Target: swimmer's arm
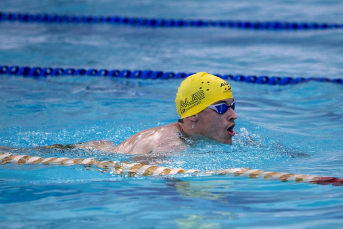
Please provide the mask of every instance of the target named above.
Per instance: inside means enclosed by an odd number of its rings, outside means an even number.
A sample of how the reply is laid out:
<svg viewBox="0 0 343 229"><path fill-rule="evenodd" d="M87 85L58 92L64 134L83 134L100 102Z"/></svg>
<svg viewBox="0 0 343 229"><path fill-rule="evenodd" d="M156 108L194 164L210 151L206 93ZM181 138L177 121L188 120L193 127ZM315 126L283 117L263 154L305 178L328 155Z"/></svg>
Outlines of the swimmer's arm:
<svg viewBox="0 0 343 229"><path fill-rule="evenodd" d="M64 145L60 144L57 144L46 146L35 147L35 149L66 149L64 150L77 149L92 150L109 152L114 146L114 144L112 142L103 140L99 140L97 141L93 141L75 144L68 144Z"/></svg>
<svg viewBox="0 0 343 229"><path fill-rule="evenodd" d="M32 150L43 153L46 153L51 152L51 149L58 149L69 150L75 148L75 145L73 144L61 145L63 144L56 144L48 146L29 147L14 147L4 146L0 146L0 152L5 153L19 153L23 154L24 153L28 153Z"/></svg>
<svg viewBox="0 0 343 229"><path fill-rule="evenodd" d="M0 146L0 152L12 151L13 150L20 149L17 147L4 146Z"/></svg>
<svg viewBox="0 0 343 229"><path fill-rule="evenodd" d="M108 141L93 141L89 142L74 144L64 144L66 145L60 144L55 144L46 146L42 146L26 148L15 147L5 146L0 146L0 152L12 152L18 150L29 150L31 149L40 151L43 150L43 152L46 148L47 150L52 149L58 149L67 150L76 149L93 150L98 151L111 152L112 148L114 148L114 144L112 142Z"/></svg>
<svg viewBox="0 0 343 229"><path fill-rule="evenodd" d="M88 150L94 150L98 151L111 152L111 151L114 147L114 145L111 141L99 140L98 141L94 141L77 144L74 145L74 148Z"/></svg>

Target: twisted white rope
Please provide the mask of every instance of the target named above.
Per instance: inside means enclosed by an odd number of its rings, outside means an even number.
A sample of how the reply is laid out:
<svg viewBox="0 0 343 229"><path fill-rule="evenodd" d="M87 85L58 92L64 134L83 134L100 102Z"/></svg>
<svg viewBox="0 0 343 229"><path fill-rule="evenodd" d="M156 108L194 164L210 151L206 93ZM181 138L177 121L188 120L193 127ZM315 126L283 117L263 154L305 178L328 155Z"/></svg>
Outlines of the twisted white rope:
<svg viewBox="0 0 343 229"><path fill-rule="evenodd" d="M66 157L57 158L51 157L48 158L34 157L27 155L15 155L8 153L0 153L0 163L5 164L9 163L16 164L42 164L49 165L47 164L61 165L91 165L106 169L111 169L111 171L117 174L128 175L132 176L137 175L149 176L170 175L174 175L180 173L195 173L200 171L192 169L186 171L181 168L176 168L172 169L167 167L161 167L150 165L146 165L139 163L125 163L121 164L110 161L99 161L93 158L89 158L85 159L79 158L70 159ZM242 168L233 168L231 169L224 169L216 171L204 171L208 174L220 174L218 175L232 174L236 176L241 176L251 178L273 179L277 180L302 182L313 183L323 178L319 176L298 174L281 173L256 169Z"/></svg>

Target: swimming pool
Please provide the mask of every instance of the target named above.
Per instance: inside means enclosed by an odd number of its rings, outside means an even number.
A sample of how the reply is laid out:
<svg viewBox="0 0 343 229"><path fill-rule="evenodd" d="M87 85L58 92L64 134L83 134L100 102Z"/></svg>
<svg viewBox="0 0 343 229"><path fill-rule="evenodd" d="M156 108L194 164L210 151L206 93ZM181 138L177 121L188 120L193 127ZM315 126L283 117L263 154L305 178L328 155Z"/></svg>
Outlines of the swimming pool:
<svg viewBox="0 0 343 229"><path fill-rule="evenodd" d="M124 177L79 166L61 167L57 166L5 164L0 166L0 228L19 228L66 227L70 228L112 226L119 228L269 228L324 228L342 228L342 218L343 196L341 186L320 185L226 176L179 175L167 178L139 177ZM206 71L211 73L280 76L342 78L343 30L309 31L260 31L212 28L150 28L113 25L55 24L4 22L0 24L0 63L5 65L122 69L147 69L180 72ZM42 152L31 148L59 143L66 144L101 139L109 140L117 144L138 131L176 121L178 117L174 105L175 94L181 79L159 80L124 79L105 77L52 77L36 79L6 75L0 75L0 146L22 147L12 152L16 154L77 158L95 157L102 160L133 161L133 156L71 150ZM237 106L237 135L232 146L200 143L183 152L149 159L166 167L204 170L215 170L225 168L247 167L272 171L342 177L342 139L343 96L341 84L314 82L283 86L258 85L228 81L232 87ZM167 1L72 1L6 1L0 3L2 11L91 15L120 15L124 16L203 19L271 20L313 22L343 22L341 11L343 4L339 1L266 1L237 3L233 1Z"/></svg>

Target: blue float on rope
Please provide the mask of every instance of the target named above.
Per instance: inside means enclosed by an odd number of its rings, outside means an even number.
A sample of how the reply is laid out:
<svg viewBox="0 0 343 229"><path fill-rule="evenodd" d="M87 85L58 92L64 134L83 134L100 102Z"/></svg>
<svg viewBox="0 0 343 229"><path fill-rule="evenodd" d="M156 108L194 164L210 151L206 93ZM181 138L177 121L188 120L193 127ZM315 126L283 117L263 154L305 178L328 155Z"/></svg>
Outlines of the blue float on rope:
<svg viewBox="0 0 343 229"><path fill-rule="evenodd" d="M274 76L270 78L269 79L268 84L270 85L274 85L278 84L281 80L281 78L279 77ZM285 85L284 83L283 85Z"/></svg>
<svg viewBox="0 0 343 229"><path fill-rule="evenodd" d="M57 76L62 75L63 71L63 69L61 68L56 68L52 69L52 71L50 75L53 76Z"/></svg>
<svg viewBox="0 0 343 229"><path fill-rule="evenodd" d="M132 71L129 77L130 78L139 78L141 76L142 72L143 71L137 70L133 71Z"/></svg>
<svg viewBox="0 0 343 229"><path fill-rule="evenodd" d="M175 78L186 78L187 76L187 74L182 72L178 73L175 75Z"/></svg>
<svg viewBox="0 0 343 229"><path fill-rule="evenodd" d="M166 72L162 75L161 79L165 79L174 78L175 77L175 73L171 72Z"/></svg>
<svg viewBox="0 0 343 229"><path fill-rule="evenodd" d="M117 77L119 75L120 71L118 70L113 70L109 71L109 72L108 76Z"/></svg>
<svg viewBox="0 0 343 229"><path fill-rule="evenodd" d="M233 80L236 81L245 81L245 76L241 75L237 75L233 77Z"/></svg>
<svg viewBox="0 0 343 229"><path fill-rule="evenodd" d="M30 67L20 67L16 74L17 75L27 76L30 70Z"/></svg>
<svg viewBox="0 0 343 229"><path fill-rule="evenodd" d="M154 71L153 73L152 71L151 78L152 79L157 79L162 77L163 76L163 72L161 71Z"/></svg>
<svg viewBox="0 0 343 229"><path fill-rule="evenodd" d="M42 70L40 72L39 76L46 76L51 75L52 69L53 68L42 68Z"/></svg>
<svg viewBox="0 0 343 229"><path fill-rule="evenodd" d="M232 80L233 78L233 76L231 75L225 74L227 75L222 75L221 78L224 79Z"/></svg>
<svg viewBox="0 0 343 229"><path fill-rule="evenodd" d="M255 76L249 76L245 77L245 80L244 81L248 83L255 83L257 79L257 77Z"/></svg>
<svg viewBox="0 0 343 229"><path fill-rule="evenodd" d="M3 73L12 74L17 74L18 70L19 72L19 67L17 66L12 66L8 67L6 72Z"/></svg>
<svg viewBox="0 0 343 229"><path fill-rule="evenodd" d="M75 69L69 68L63 70L62 75L73 75L75 71Z"/></svg>
<svg viewBox="0 0 343 229"><path fill-rule="evenodd" d="M120 70L119 77L122 78L128 78L130 76L131 72L132 71L126 70L122 70L121 72Z"/></svg>
<svg viewBox="0 0 343 229"><path fill-rule="evenodd" d="M150 78L150 76L152 73L152 71L150 70L146 70L142 72L140 78L142 79L146 79Z"/></svg>
<svg viewBox="0 0 343 229"><path fill-rule="evenodd" d="M74 75L85 75L86 74L86 70L84 69L76 69L73 74Z"/></svg>
<svg viewBox="0 0 343 229"><path fill-rule="evenodd" d="M40 67L34 67L32 68L31 68L28 74L28 76L35 77L35 76L39 76L41 69Z"/></svg>
<svg viewBox="0 0 343 229"><path fill-rule="evenodd" d="M269 77L267 76L261 76L257 78L256 81L257 84L267 84L269 80Z"/></svg>
<svg viewBox="0 0 343 229"><path fill-rule="evenodd" d="M109 71L105 69L101 69L98 71L97 72L96 76L108 76L109 72Z"/></svg>

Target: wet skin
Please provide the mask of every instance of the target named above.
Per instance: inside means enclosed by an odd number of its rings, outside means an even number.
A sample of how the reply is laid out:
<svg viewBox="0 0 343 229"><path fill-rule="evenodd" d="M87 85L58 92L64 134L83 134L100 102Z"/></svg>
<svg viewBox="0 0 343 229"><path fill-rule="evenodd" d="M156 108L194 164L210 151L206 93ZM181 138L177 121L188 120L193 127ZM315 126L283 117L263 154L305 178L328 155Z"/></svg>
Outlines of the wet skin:
<svg viewBox="0 0 343 229"><path fill-rule="evenodd" d="M115 147L110 141L96 141L84 143L76 145L77 148L113 152L113 153L134 154L142 154L178 151L184 150L187 146L186 141L188 140L193 141L211 139L226 144L232 144L232 137L236 134L233 130L237 117L234 111L230 108L223 114L219 114L212 109L206 108L198 114L185 118L182 123L178 122L150 129L142 131L132 136L117 146ZM226 103L229 107L234 99L225 99L212 104Z"/></svg>
<svg viewBox="0 0 343 229"><path fill-rule="evenodd" d="M75 146L78 148L87 149L98 150L116 153L129 154L146 154L154 152L155 153L172 151L177 149L181 149L185 145L182 141L179 136L182 131L178 122L154 128L142 131L132 136L117 146L115 147L113 143L109 141L94 141L80 144Z"/></svg>

